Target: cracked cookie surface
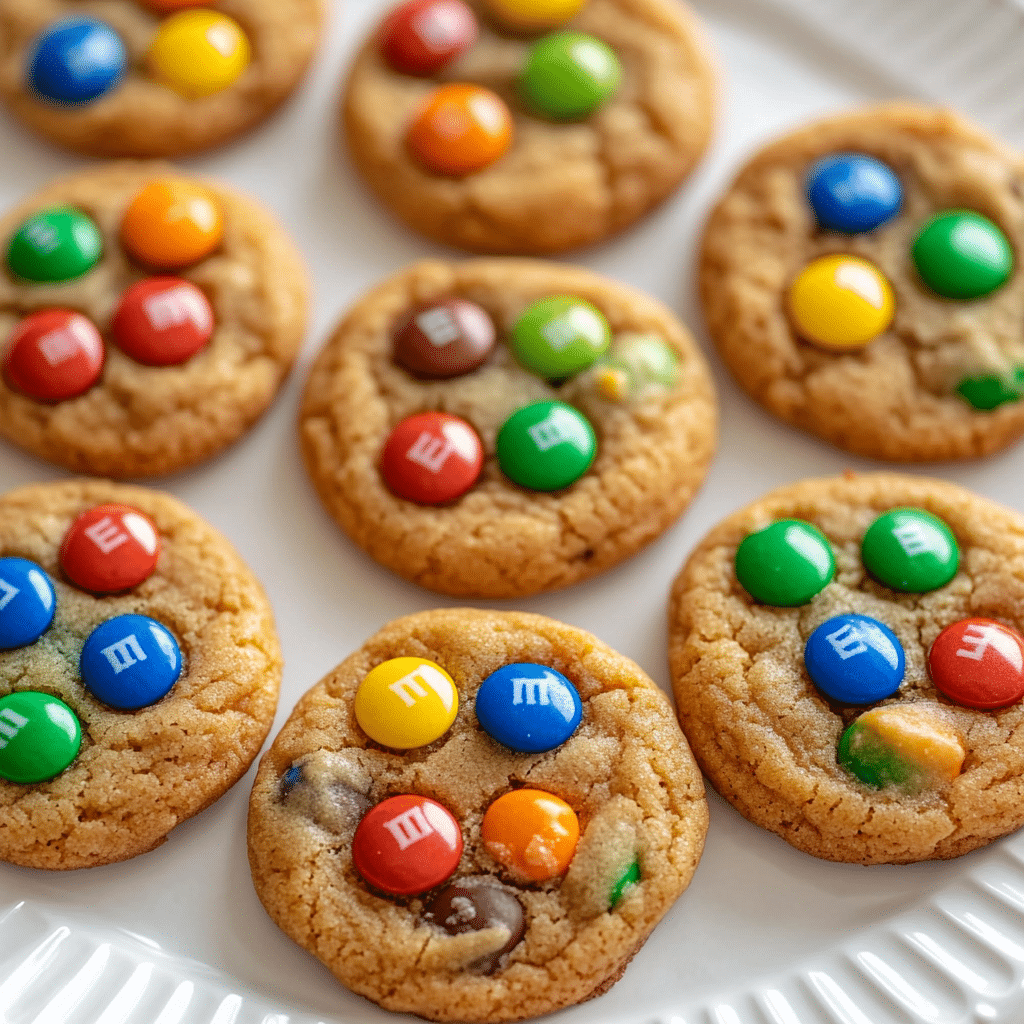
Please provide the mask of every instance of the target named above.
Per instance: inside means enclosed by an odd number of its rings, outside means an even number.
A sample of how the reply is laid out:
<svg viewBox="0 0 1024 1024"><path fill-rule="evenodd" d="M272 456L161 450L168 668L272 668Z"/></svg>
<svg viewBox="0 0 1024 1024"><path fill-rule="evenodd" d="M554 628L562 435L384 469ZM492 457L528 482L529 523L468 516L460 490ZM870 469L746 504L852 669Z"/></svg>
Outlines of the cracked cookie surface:
<svg viewBox="0 0 1024 1024"><path fill-rule="evenodd" d="M718 410L706 364L689 334L663 305L637 291L584 270L538 261L494 259L452 264L420 262L375 289L356 305L318 356L307 383L300 415L301 440L308 471L332 517L376 560L427 589L463 596L512 597L563 587L587 578L632 555L668 527L690 503L714 453ZM607 317L613 337L655 334L679 357L678 376L674 386L651 389L629 403L604 399L580 376L556 387L520 366L503 338L530 302L560 293L586 299ZM483 471L474 488L445 506L419 505L391 494L378 469L382 447L396 423L423 410L438 410L464 418L480 436L484 453ZM495 435L512 412L535 401L561 399L585 413L597 433L598 454L589 471L570 486L547 494L522 488L504 476L495 454ZM486 362L474 371L450 380L416 379L393 360L394 326L413 308L454 296L479 304L494 321L500 339Z"/></svg>
<svg viewBox="0 0 1024 1024"><path fill-rule="evenodd" d="M939 693L928 671L928 652L941 630L967 618L992 619L1020 631L1024 624L1024 517L948 482L893 474L848 475L841 478L806 481L774 491L716 526L694 551L673 587L670 611L670 659L680 721L703 770L716 789L748 819L776 833L801 850L826 859L864 863L897 863L959 856L1018 828L1024 821L1024 703L986 712L955 704ZM891 708L941 705L940 714L959 736L966 754L961 772L949 782L913 796L861 783L837 763L837 746L845 729L865 709L828 700L811 682L804 664L804 647L813 631L835 615L865 614L890 628L907 656L905 678L896 694L871 706ZM836 557L835 579L803 606L786 608L757 603L737 580L734 563L737 547L749 535L777 521L790 518L806 521L822 531ZM948 524L960 548L959 570L945 586L920 594L896 592L869 576L861 560L861 542L866 530L881 513L896 507L924 509Z"/></svg>
<svg viewBox="0 0 1024 1024"><path fill-rule="evenodd" d="M900 102L816 122L766 147L745 166L714 210L705 229L699 265L699 294L712 338L742 388L775 415L842 448L893 462L977 457L1003 448L1024 433L1024 402L1018 398L987 411L975 408L955 391L964 378L989 377L1013 383L1024 363L1024 277L1018 272L992 294L967 302L942 298L924 286L911 258L911 247L921 226L937 212L953 209L978 211L1001 228L1018 260L1024 251L1024 165L1020 156L950 112ZM890 326L863 348L849 353L825 350L799 338L787 308L787 293L794 279L813 258L845 252L870 260L885 274L895 294L895 316ZM864 153L890 166L903 186L902 212L871 232L846 235L820 228L807 196L807 174L814 162L836 153Z"/></svg>
<svg viewBox="0 0 1024 1024"><path fill-rule="evenodd" d="M665 696L635 664L583 631L538 615L457 609L419 613L390 623L303 697L261 763L250 802L249 853L257 893L272 918L289 936L323 961L343 984L387 1008L441 1020L503 1021L535 1016L590 998L611 986L668 908L690 882L702 849L708 818L701 780ZM501 968L488 975L466 968L502 942L484 930L452 936L420 916L431 895L395 898L368 888L354 868L351 847L356 824L369 806L402 792L428 796L450 809L461 829L464 847L453 881L484 876L518 898L526 916L526 931ZM446 669L459 690L459 711L448 733L426 747L400 753L372 742L357 724L353 698L366 673L389 658L427 658ZM485 734L473 711L477 687L496 669L519 662L536 662L562 673L577 689L584 705L581 724L568 742L543 754L516 753ZM566 875L544 882L518 883L487 851L480 833L485 810L497 797L526 784L566 800L579 817L582 837ZM639 854L640 877L609 910L607 894L622 866ZM282 779L297 765L304 780L289 789Z"/></svg>
<svg viewBox="0 0 1024 1024"><path fill-rule="evenodd" d="M147 54L162 20L140 0L73 0L0 0L0 94L14 115L49 140L93 157L173 157L219 145L258 124L293 91L307 68L319 40L324 13L321 0L218 0L207 5L237 22L249 40L253 59L238 81L211 95L190 99L152 78L147 71ZM128 70L118 85L92 102L68 106L50 102L35 93L26 83L26 69L37 35L59 19L87 14L103 21L119 35L127 51Z"/></svg>
<svg viewBox="0 0 1024 1024"><path fill-rule="evenodd" d="M350 152L363 177L387 207L414 229L447 244L483 253L540 254L555 253L592 243L628 226L663 199L693 170L710 141L714 114L714 76L702 30L694 15L680 3L663 0L591 0L564 28L589 33L615 49L622 64L623 78L617 94L583 122L556 123L531 115L517 98L515 81L532 39L503 32L483 15L483 4L470 0L481 24L476 45L432 79L397 74L383 60L376 31L358 54L348 80L344 102L345 128ZM503 157L483 170L460 177L440 177L421 168L407 152L405 136L409 122L438 82L473 82L494 91L509 105L514 123L514 141Z"/></svg>
<svg viewBox="0 0 1024 1024"><path fill-rule="evenodd" d="M102 235L102 256L88 274L58 283L26 282L0 270L0 338L7 339L23 316L57 307L86 315L102 334L105 353L102 377L81 396L47 405L18 391L0 376L0 433L37 456L77 472L120 478L155 476L174 472L210 457L238 439L270 405L290 369L304 335L308 289L305 270L292 244L272 217L252 201L217 183L197 182L212 193L223 215L224 233L219 247L210 255L174 274L202 290L212 309L215 330L204 348L185 362L169 366L142 365L113 342L109 329L124 290L153 274L129 257L119 240L122 217L132 198L154 181L197 181L166 164L124 162L104 165L60 179L36 193L0 219L0 237L7 241L26 218L49 207L69 206L91 217Z"/></svg>
<svg viewBox="0 0 1024 1024"><path fill-rule="evenodd" d="M90 480L24 487L0 497L0 556L27 558L43 568L56 590L56 613L52 625L34 644L0 652L0 696L27 689L56 696L70 707L81 723L83 740L78 756L65 771L48 781L23 786L0 778L0 859L27 866L54 869L89 867L134 857L163 843L172 828L211 804L242 776L260 749L274 719L281 674L281 657L271 610L260 585L227 541L187 507L168 495L145 489ZM101 623L122 614L146 615L169 628L182 650L183 672L168 695L155 704L135 711L118 711L100 702L83 686L78 661L87 636ZM90 594L69 583L60 568L59 549L68 527L81 512L112 501L144 512L157 527L162 548L153 575L127 592L102 596Z"/></svg>

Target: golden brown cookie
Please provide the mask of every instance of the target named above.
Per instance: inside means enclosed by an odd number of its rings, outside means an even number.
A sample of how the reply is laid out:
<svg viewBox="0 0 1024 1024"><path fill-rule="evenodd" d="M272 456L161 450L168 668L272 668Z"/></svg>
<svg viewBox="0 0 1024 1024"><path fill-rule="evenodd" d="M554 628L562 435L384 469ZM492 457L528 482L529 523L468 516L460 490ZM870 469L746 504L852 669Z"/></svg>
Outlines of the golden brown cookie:
<svg viewBox="0 0 1024 1024"><path fill-rule="evenodd" d="M618 89L591 113L561 120L532 110L516 82L541 31L523 31L494 16L492 5L469 0L469 18L478 25L472 46L433 73L408 74L396 70L381 53L387 27L379 27L360 51L349 75L344 102L344 119L349 149L360 172L385 205L415 230L448 244L483 253L549 254L589 244L623 229L664 199L693 169L709 143L714 115L714 74L702 30L694 15L676 0L589 0L572 19L552 28L586 34L611 47L622 67ZM406 133L439 86L469 84L489 91L469 97L451 94L455 106L439 107L435 150L448 169L411 155ZM441 0L443 11L420 29L426 36L453 31L452 0ZM483 126L458 141L462 118ZM507 128L511 130L511 145L498 157Z"/></svg>
<svg viewBox="0 0 1024 1024"><path fill-rule="evenodd" d="M250 804L249 854L256 889L269 914L288 935L323 961L343 984L386 1008L440 1020L504 1021L536 1016L598 995L616 981L655 925L689 883L701 852L708 817L701 781L665 696L636 665L585 632L537 615L456 609L418 613L389 624L304 696L261 763ZM489 697L504 724L513 721L511 741L535 748L521 753L491 737L476 716L494 679L504 683ZM501 806L511 795L519 827L501 818ZM580 697L578 725L570 723L572 688ZM548 733L553 719L565 726L556 738ZM370 739L361 722L384 742Z"/></svg>
<svg viewBox="0 0 1024 1024"><path fill-rule="evenodd" d="M536 261L493 259L454 264L420 262L377 287L357 304L319 354L307 383L299 421L306 466L328 510L353 540L383 564L428 589L461 596L514 597L570 585L616 564L659 535L681 514L699 487L716 446L717 407L706 365L690 335L663 306L640 292L584 270ZM519 324L526 324L526 355L553 360L532 370L516 359ZM598 353L594 334L602 332L609 347ZM565 475L544 476L547 467L568 469Z"/></svg>
<svg viewBox="0 0 1024 1024"><path fill-rule="evenodd" d="M162 844L172 828L212 803L242 776L262 746L275 714L282 662L271 610L260 585L224 537L173 497L141 488L79 480L20 488L0 498L0 637L4 637L0 658L0 859L31 867L66 870L127 859ZM44 744L29 752L18 743L42 735L46 743L67 743L39 730L36 705L25 708L26 691L64 702L53 722L79 722L81 747L66 769L42 781L13 781L9 769L35 757L54 767ZM51 624L36 620L29 632L13 635L46 609L47 579L52 587ZM167 695L137 708L133 706L169 683Z"/></svg>
<svg viewBox="0 0 1024 1024"><path fill-rule="evenodd" d="M76 173L42 189L0 220L5 265L0 275L0 337L4 346L0 401L0 433L32 453L77 472L122 478L160 475L176 471L215 455L246 431L274 399L300 347L306 322L307 282L300 258L280 227L256 204L220 184L197 181L164 164L116 163Z"/></svg>
<svg viewBox="0 0 1024 1024"><path fill-rule="evenodd" d="M1024 344L1019 326L1024 316L1024 279L1014 271L1002 285L1003 269L1024 251L1024 166L1019 155L950 112L900 102L818 121L766 147L745 166L713 212L705 230L699 268L700 295L712 338L737 380L759 402L782 419L853 452L894 461L936 460L982 456L1010 444L1024 432ZM896 214L872 229L825 227L810 201L809 184L820 161L849 154L870 157L893 174L903 195ZM811 288L840 293L847 303L828 329L841 335L862 320L869 328L846 348L823 346L811 312L797 315L793 288L811 262L825 256L855 256L874 265L891 287L895 312L888 327L885 292L875 273L851 263L826 285L819 279ZM888 187L875 169L831 179L841 205L855 206L858 192L869 208ZM980 265L949 256L948 237L956 221L930 222L945 213L965 222L962 249L979 252Z"/></svg>
<svg viewBox="0 0 1024 1024"><path fill-rule="evenodd" d="M697 547L673 587L670 615L670 659L680 721L699 762L715 788L748 819L782 836L795 847L825 859L872 864L956 857L1018 828L1024 821L1024 638L1024 517L948 482L918 477L852 473L840 478L811 480L780 488L721 522Z"/></svg>
<svg viewBox="0 0 1024 1024"><path fill-rule="evenodd" d="M199 10L178 0L114 0L86 5L68 0L0 0L0 96L17 117L49 140L88 155L106 157L165 157L181 155L221 144L261 122L292 92L305 72L320 37L324 12L320 0L217 0Z"/></svg>

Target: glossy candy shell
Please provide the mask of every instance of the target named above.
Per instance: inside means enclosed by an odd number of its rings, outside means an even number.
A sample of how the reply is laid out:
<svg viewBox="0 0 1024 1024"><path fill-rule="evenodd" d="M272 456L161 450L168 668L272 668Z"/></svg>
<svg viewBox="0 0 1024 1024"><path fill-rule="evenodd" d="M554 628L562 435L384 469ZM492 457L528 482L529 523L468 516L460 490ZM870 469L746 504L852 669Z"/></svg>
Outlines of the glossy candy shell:
<svg viewBox="0 0 1024 1024"><path fill-rule="evenodd" d="M923 593L943 587L955 576L959 565L959 549L953 533L942 520L922 509L898 508L880 515L866 532L862 542L862 560L868 571L879 581L896 590L912 593Z"/></svg>
<svg viewBox="0 0 1024 1024"><path fill-rule="evenodd" d="M193 265L212 253L220 245L224 230L223 215L215 196L201 185L181 179L159 179L151 182L132 198L122 220L120 234L122 244L130 256L145 266L161 270L181 269Z"/></svg>
<svg viewBox="0 0 1024 1024"><path fill-rule="evenodd" d="M853 614L834 616L814 630L805 646L805 663L809 676L816 686L831 699L844 704L863 705L882 700L897 692L903 680L905 671L905 655L899 640L886 625L867 616Z"/></svg>
<svg viewBox="0 0 1024 1024"><path fill-rule="evenodd" d="M588 368L608 349L612 336L607 320L595 306L573 296L562 295L548 297L532 303L519 317L512 329L511 344L517 359L527 369L546 379L555 380L571 376Z"/></svg>
<svg viewBox="0 0 1024 1024"><path fill-rule="evenodd" d="M850 234L872 231L886 223L898 214L902 206L903 192L899 179L888 165L873 157L857 153L843 153L828 157L816 163L808 173L808 198L820 224L824 228Z"/></svg>
<svg viewBox="0 0 1024 1024"><path fill-rule="evenodd" d="M1014 267L1013 252L1002 230L989 219L973 211L963 210L936 215L923 226L912 246L913 260L923 282L940 296L958 300L969 300L982 297L1001 287L1007 280Z"/></svg>
<svg viewBox="0 0 1024 1024"><path fill-rule="evenodd" d="M127 63L127 53L123 42L114 29L104 22L92 17L68 17L49 25L38 38L28 64L27 77L29 85L41 96L58 104L77 105L94 101L115 87L124 75Z"/></svg>
<svg viewBox="0 0 1024 1024"><path fill-rule="evenodd" d="M928 656L929 673L936 688L951 700L963 706L984 710L994 710L1012 705L1024 698L1024 638L1014 630L998 622L982 618L969 618L953 624L942 631L933 643Z"/></svg>
<svg viewBox="0 0 1024 1024"><path fill-rule="evenodd" d="M475 85L455 83L439 87L429 96L415 116L407 132L407 143L414 158L427 170L439 175L461 177L483 169L498 160L512 144L513 126L511 114L503 101L491 91Z"/></svg>
<svg viewBox="0 0 1024 1024"><path fill-rule="evenodd" d="M567 741L579 725L582 715L582 704L577 690L565 676L543 665L531 664L513 664L501 667L485 679L477 691L475 707L478 722L491 737L513 750L530 753L551 750Z"/></svg>
<svg viewBox="0 0 1024 1024"><path fill-rule="evenodd" d="M56 611L56 595L52 584L43 569L32 561L18 557L0 557L0 650L18 648L35 642L51 625Z"/></svg>
<svg viewBox="0 0 1024 1024"><path fill-rule="evenodd" d="M757 602L780 607L792 607L807 603L830 583L835 573L835 561L831 546L819 529L801 520L783 519L747 536L739 545L735 558L735 569L738 581Z"/></svg>
<svg viewBox="0 0 1024 1024"><path fill-rule="evenodd" d="M477 39L478 29L476 18L471 8L461 0L413 0L400 6L387 17L381 28L381 48L383 57L396 72L416 76L431 76L470 48Z"/></svg>
<svg viewBox="0 0 1024 1024"><path fill-rule="evenodd" d="M605 42L584 33L565 31L544 37L532 46L518 81L518 87L528 107L545 117L568 121L585 119L614 94L620 85L622 74L621 66L615 53Z"/></svg>
<svg viewBox="0 0 1024 1024"><path fill-rule="evenodd" d="M397 496L420 504L431 505L446 504L457 499L470 490L480 475L483 463L483 447L478 435L466 421L448 414L431 412L409 417L397 425L386 442L381 457L381 474L388 488Z"/></svg>
<svg viewBox="0 0 1024 1024"><path fill-rule="evenodd" d="M84 316L71 310L51 309L30 315L18 324L8 340L3 362L4 374L10 384L22 393L39 402L54 403L72 399L87 392L101 377L106 355L103 342L94 324Z"/></svg>
<svg viewBox="0 0 1024 1024"><path fill-rule="evenodd" d="M93 593L115 593L127 590L144 582L155 570L160 551L160 539L156 526L149 517L129 506L117 504L104 504L83 512L72 522L62 542L59 555L62 570L77 587Z"/></svg>
<svg viewBox="0 0 1024 1024"><path fill-rule="evenodd" d="M103 246L102 237L96 224L83 212L71 207L54 207L38 211L23 222L12 237L7 250L7 264L13 275L25 280L42 283L59 282L76 279L89 272L101 258Z"/></svg>
<svg viewBox="0 0 1024 1024"><path fill-rule="evenodd" d="M204 348L212 336L214 329L214 314L206 295L191 282L171 277L146 278L129 287L122 297L111 324L111 332L119 348L136 361L144 365L159 366L178 365L185 362Z"/></svg>
<svg viewBox="0 0 1024 1024"><path fill-rule="evenodd" d="M563 799L543 791L525 788L511 791L497 798L485 812L481 828L483 842L492 856L515 874L530 881L545 881L565 873L574 854L579 837L579 822L573 809Z"/></svg>
<svg viewBox="0 0 1024 1024"><path fill-rule="evenodd" d="M597 444L593 427L582 413L565 403L552 401L535 403L512 414L501 427L496 441L497 455L502 471L517 484L532 490L548 492L568 487L584 475L596 456Z"/></svg>
<svg viewBox="0 0 1024 1024"><path fill-rule="evenodd" d="M66 769L77 756L81 742L81 727L77 716L64 702L48 694L31 691L19 691L0 697L0 777L19 784L32 784L48 780Z"/></svg>
<svg viewBox="0 0 1024 1024"><path fill-rule="evenodd" d="M251 48L245 32L235 20L217 11L204 10L183 10L166 19L160 26L150 46L147 57L150 71L154 79L170 87L187 99L198 99L218 93L229 87L242 76L251 61Z"/></svg>

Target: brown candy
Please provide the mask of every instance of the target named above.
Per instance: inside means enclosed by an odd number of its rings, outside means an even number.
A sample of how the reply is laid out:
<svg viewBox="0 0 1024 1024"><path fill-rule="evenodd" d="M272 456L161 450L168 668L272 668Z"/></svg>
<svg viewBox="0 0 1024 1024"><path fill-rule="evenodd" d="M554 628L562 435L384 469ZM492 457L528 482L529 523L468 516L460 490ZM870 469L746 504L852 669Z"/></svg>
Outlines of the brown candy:
<svg viewBox="0 0 1024 1024"><path fill-rule="evenodd" d="M495 326L488 313L476 304L460 298L451 298L441 302L419 307L398 324L394 337L394 356L399 364L417 376L432 378L450 378L471 372L485 361L493 348L496 340Z"/></svg>
<svg viewBox="0 0 1024 1024"><path fill-rule="evenodd" d="M503 946L472 963L468 968L477 973L491 974L503 967L508 954L522 938L525 932L525 916L520 902L507 888L487 877L469 876L452 883L433 899L424 912L424 917L452 935L492 928L501 928L509 932L509 938Z"/></svg>

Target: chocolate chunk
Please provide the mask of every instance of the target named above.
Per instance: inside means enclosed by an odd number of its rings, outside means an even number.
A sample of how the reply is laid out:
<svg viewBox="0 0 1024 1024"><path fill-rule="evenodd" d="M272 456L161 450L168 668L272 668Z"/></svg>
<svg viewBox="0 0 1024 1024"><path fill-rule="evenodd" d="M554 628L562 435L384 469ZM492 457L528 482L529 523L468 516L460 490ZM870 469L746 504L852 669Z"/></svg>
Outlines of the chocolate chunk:
<svg viewBox="0 0 1024 1024"><path fill-rule="evenodd" d="M493 348L496 340L495 326L488 313L476 304L463 299L452 298L442 302L420 307L411 312L397 327L394 336L394 355L398 363L417 376L432 378L450 378L471 372L485 361Z"/></svg>

